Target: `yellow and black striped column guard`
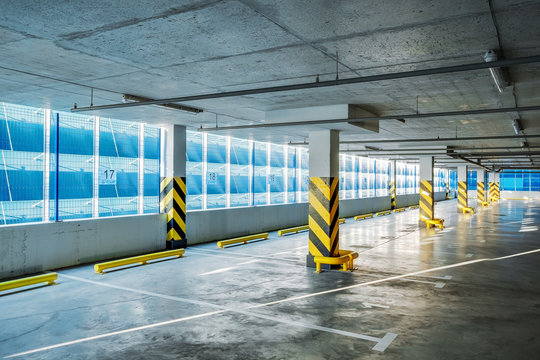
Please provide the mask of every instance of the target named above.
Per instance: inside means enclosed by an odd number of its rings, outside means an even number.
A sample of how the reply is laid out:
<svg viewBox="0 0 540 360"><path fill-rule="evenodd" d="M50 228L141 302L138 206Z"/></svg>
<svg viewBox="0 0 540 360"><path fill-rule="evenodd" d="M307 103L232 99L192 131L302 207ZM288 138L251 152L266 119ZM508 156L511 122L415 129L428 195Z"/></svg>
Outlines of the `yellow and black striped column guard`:
<svg viewBox="0 0 540 360"><path fill-rule="evenodd" d="M420 180L420 199L419 203L420 207L419 216L420 214L420 222L433 219L434 217L434 201L433 184L433 180Z"/></svg>
<svg viewBox="0 0 540 360"><path fill-rule="evenodd" d="M313 258L316 256L335 257L339 256L339 177L310 177L309 190L309 253L307 256L307 266L316 267ZM323 267L330 268L330 265L323 265Z"/></svg>
<svg viewBox="0 0 540 360"><path fill-rule="evenodd" d="M477 185L477 198L478 202L486 202L485 189L485 183L483 182L478 182Z"/></svg>
<svg viewBox="0 0 540 360"><path fill-rule="evenodd" d="M489 192L490 200L499 200L500 197L499 182L490 182L489 185Z"/></svg>
<svg viewBox="0 0 540 360"><path fill-rule="evenodd" d="M461 209L468 207L467 181L459 181L458 184L458 210L457 208L458 213L460 213L464 210Z"/></svg>
<svg viewBox="0 0 540 360"><path fill-rule="evenodd" d="M396 208L396 191L395 182L393 181L389 181L389 189L388 187L390 198L391 196L391 208L392 210Z"/></svg>
<svg viewBox="0 0 540 360"><path fill-rule="evenodd" d="M167 229L166 243L167 249L187 248L186 229L186 181L185 177L162 177L160 183L160 213L166 213Z"/></svg>

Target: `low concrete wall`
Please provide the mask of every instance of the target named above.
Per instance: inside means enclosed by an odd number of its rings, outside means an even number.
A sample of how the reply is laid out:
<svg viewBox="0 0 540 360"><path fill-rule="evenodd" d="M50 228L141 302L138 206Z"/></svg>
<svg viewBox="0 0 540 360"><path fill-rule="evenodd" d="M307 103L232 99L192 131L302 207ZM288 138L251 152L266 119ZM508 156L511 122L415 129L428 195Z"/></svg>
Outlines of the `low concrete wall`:
<svg viewBox="0 0 540 360"><path fill-rule="evenodd" d="M307 224L308 212L308 203L292 204L276 205L236 208L205 210L207 211L191 211L187 213L187 233L188 245L191 245L262 232L275 230L290 227Z"/></svg>
<svg viewBox="0 0 540 360"><path fill-rule="evenodd" d="M52 223L25 224L4 226L0 227L0 279L97 261L161 250L165 247L166 230L164 214L143 215L95 219L86 219ZM191 245L239 236L307 224L309 205L305 203L195 211L187 212L187 244ZM346 217L390 209L390 196L376 198L346 199L340 201L340 217ZM397 195L397 206L402 207L418 204L418 194ZM439 201L445 198L445 193L435 193L435 200Z"/></svg>
<svg viewBox="0 0 540 360"><path fill-rule="evenodd" d="M166 233L162 214L147 215L70 221L54 223L23 224L0 227L0 278L5 278L103 260L118 257L128 256L165 249L164 241Z"/></svg>

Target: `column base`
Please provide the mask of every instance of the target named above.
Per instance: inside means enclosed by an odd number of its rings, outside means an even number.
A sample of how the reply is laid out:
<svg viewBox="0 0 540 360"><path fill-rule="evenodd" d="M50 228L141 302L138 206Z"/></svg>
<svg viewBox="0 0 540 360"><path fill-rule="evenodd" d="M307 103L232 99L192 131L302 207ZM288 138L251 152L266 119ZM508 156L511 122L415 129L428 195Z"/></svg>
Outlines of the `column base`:
<svg viewBox="0 0 540 360"><path fill-rule="evenodd" d="M307 254L306 257L306 267L312 268L316 268L316 265L314 261L314 256L310 255L312 254ZM337 269L337 270L341 269L341 265L337 265L321 264L321 269L324 270L332 270Z"/></svg>
<svg viewBox="0 0 540 360"><path fill-rule="evenodd" d="M183 248L187 248L187 239L183 239L181 240L172 240L166 241L166 248L167 250L171 250Z"/></svg>

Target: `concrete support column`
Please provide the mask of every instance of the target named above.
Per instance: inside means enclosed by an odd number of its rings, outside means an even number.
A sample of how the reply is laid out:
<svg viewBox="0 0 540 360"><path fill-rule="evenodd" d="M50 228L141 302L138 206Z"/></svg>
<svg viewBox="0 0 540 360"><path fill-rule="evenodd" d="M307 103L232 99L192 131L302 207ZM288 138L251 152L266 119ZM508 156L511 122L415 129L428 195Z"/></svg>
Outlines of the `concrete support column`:
<svg viewBox="0 0 540 360"><path fill-rule="evenodd" d="M500 184L500 174L495 172L491 172L489 175L490 179L489 186L489 201L498 201L500 198L500 192L499 188Z"/></svg>
<svg viewBox="0 0 540 360"><path fill-rule="evenodd" d="M314 256L334 257L339 256L339 153L339 130L322 130L309 133L309 175L310 179L309 186L309 253L307 257L307 267L315 267ZM322 268L330 269L329 265L322 264Z"/></svg>
<svg viewBox="0 0 540 360"><path fill-rule="evenodd" d="M391 208L392 210L396 208L396 202L397 198L396 189L396 162L395 160L390 163L391 168L390 175L390 177L388 187L388 194L390 195L391 199Z"/></svg>
<svg viewBox="0 0 540 360"><path fill-rule="evenodd" d="M424 221L434 219L434 193L433 188L434 166L434 156L422 156L420 159L419 171L420 179L420 202L419 200L420 210L419 212L420 216L419 221L420 225L424 225Z"/></svg>
<svg viewBox="0 0 540 360"><path fill-rule="evenodd" d="M457 212L462 213L464 208L468 208L468 185L467 180L468 168L466 165L458 166L457 172L458 188L458 203Z"/></svg>
<svg viewBox="0 0 540 360"><path fill-rule="evenodd" d="M167 249L187 248L186 229L186 127L178 125L168 125L162 133L162 156L160 186L160 212L166 214L166 222L167 230L166 245Z"/></svg>
<svg viewBox="0 0 540 360"><path fill-rule="evenodd" d="M485 181L485 170L476 170L477 178L477 201L480 203L485 202L487 201Z"/></svg>

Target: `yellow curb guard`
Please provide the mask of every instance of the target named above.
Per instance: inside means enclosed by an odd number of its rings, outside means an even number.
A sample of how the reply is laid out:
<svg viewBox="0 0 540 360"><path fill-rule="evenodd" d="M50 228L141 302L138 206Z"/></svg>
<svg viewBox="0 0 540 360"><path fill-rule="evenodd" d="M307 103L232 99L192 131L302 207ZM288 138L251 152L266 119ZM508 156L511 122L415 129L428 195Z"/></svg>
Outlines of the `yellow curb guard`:
<svg viewBox="0 0 540 360"><path fill-rule="evenodd" d="M175 250L171 250L160 252L143 255L127 258L112 261L96 264L95 264L94 268L97 273L102 273L104 270L116 267L138 263L142 264L146 264L147 261L163 258L174 256L180 257L184 254L185 250L183 249L177 249Z"/></svg>
<svg viewBox="0 0 540 360"><path fill-rule="evenodd" d="M481 201L481 205L484 207L486 207L490 205L490 203L488 202L483 201L482 203Z"/></svg>
<svg viewBox="0 0 540 360"><path fill-rule="evenodd" d="M470 207L464 207L463 206L462 211L465 215L465 213L469 213L473 214L474 213L474 209Z"/></svg>
<svg viewBox="0 0 540 360"><path fill-rule="evenodd" d="M411 205L413 206L409 206L409 210L418 209L419 207L419 205Z"/></svg>
<svg viewBox="0 0 540 360"><path fill-rule="evenodd" d="M405 208L397 208L399 209L394 209L393 211L394 213L398 212L402 212L406 210Z"/></svg>
<svg viewBox="0 0 540 360"><path fill-rule="evenodd" d="M46 282L48 286L49 285L53 285L58 276L57 273L50 273L46 274L34 276L3 282L0 283L0 291L3 291L26 286L33 285Z"/></svg>
<svg viewBox="0 0 540 360"><path fill-rule="evenodd" d="M354 220L358 220L362 219L373 218L373 214L369 213L371 214L368 214L358 215L354 217Z"/></svg>
<svg viewBox="0 0 540 360"><path fill-rule="evenodd" d="M299 231L308 230L309 230L309 225L303 225L305 226L301 226L284 229L278 231L278 235L281 236L288 233L298 233Z"/></svg>
<svg viewBox="0 0 540 360"><path fill-rule="evenodd" d="M388 215L392 212L389 210L386 211L378 212L377 211L376 216L381 216Z"/></svg>
<svg viewBox="0 0 540 360"><path fill-rule="evenodd" d="M346 219L344 218L340 218L339 221L340 224L342 224L346 222Z"/></svg>
<svg viewBox="0 0 540 360"><path fill-rule="evenodd" d="M339 250L339 257L335 257L315 256L314 261L316 264L316 273L321 273L321 264L334 265L342 265L342 269L339 271L352 271L354 264L353 265L354 259L358 258L358 253L348 250Z"/></svg>
<svg viewBox="0 0 540 360"><path fill-rule="evenodd" d="M490 199L492 201L499 201L499 198L495 196L491 196Z"/></svg>
<svg viewBox="0 0 540 360"><path fill-rule="evenodd" d="M441 230L443 227L444 219L440 219L434 218L435 219L431 219L425 220L427 228L428 229L432 226L438 226Z"/></svg>
<svg viewBox="0 0 540 360"><path fill-rule="evenodd" d="M235 238L227 240L219 241L218 240L217 245L219 248L223 248L224 246L233 244L240 243L246 244L249 240L261 239L266 240L270 234L266 233L261 233L259 234L252 235L241 237Z"/></svg>

